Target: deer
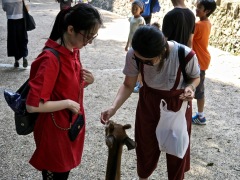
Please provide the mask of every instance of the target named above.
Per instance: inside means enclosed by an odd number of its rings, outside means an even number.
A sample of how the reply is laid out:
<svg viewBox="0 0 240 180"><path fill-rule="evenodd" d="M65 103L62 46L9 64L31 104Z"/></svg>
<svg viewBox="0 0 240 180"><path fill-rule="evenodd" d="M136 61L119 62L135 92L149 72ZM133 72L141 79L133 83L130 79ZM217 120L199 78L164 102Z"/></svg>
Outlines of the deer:
<svg viewBox="0 0 240 180"><path fill-rule="evenodd" d="M129 138L125 130L131 128L131 125L129 124L124 125L118 124L110 120L107 124L105 128L105 141L108 148L108 154L107 167L105 180L120 180L121 178L121 160L123 145L127 145L128 150L133 150L136 146L136 142Z"/></svg>

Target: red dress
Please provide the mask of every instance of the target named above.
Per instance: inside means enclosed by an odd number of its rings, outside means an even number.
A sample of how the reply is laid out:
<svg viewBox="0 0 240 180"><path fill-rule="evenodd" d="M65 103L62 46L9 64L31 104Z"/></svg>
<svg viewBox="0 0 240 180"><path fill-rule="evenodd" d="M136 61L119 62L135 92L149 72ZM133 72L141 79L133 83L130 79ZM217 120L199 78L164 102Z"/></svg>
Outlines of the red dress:
<svg viewBox="0 0 240 180"><path fill-rule="evenodd" d="M50 100L52 101L70 99L80 103L81 113L84 117L83 100L83 91L84 83L81 79L81 71L82 67L79 58L79 51L77 48L72 52L64 47L49 39L44 46L55 49L59 53L60 63L58 61L56 56L51 51L43 51L31 65L30 80L29 82L30 88L26 104L33 106L38 107L40 101L46 102ZM51 117L51 113L40 113L36 122L34 129L34 137L36 145L36 149L30 161L30 164L40 171L47 170L54 172L67 172L79 165L81 161L85 132L85 125L81 130L78 136L74 142L71 142L68 136L68 131L57 128ZM63 110L54 112L55 121L58 126L65 128L69 128L69 110ZM73 115L72 120L74 122L77 116Z"/></svg>

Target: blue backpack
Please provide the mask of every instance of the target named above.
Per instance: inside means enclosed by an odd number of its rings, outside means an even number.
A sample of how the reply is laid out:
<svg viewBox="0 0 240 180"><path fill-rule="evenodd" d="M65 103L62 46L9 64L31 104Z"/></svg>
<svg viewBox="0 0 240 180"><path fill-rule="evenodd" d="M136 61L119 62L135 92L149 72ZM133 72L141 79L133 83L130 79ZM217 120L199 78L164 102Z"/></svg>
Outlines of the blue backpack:
<svg viewBox="0 0 240 180"><path fill-rule="evenodd" d="M144 12L140 15L144 17L146 16L150 16L151 13L150 8L151 0L142 0L142 1L144 4Z"/></svg>
<svg viewBox="0 0 240 180"><path fill-rule="evenodd" d="M152 13L155 13L160 11L161 7L158 0L156 0L156 1L152 9Z"/></svg>
<svg viewBox="0 0 240 180"><path fill-rule="evenodd" d="M142 0L142 1L144 4L144 12L140 15L144 17L149 16L152 14L150 13L155 13L160 11L161 8L159 3L158 0ZM152 2L156 4L153 5L151 4Z"/></svg>

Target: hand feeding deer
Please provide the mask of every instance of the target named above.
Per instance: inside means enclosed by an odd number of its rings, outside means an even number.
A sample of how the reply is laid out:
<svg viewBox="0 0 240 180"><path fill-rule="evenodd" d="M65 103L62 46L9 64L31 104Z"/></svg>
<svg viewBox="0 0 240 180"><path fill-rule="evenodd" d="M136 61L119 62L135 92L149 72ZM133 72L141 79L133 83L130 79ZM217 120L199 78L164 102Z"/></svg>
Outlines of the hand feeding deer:
<svg viewBox="0 0 240 180"><path fill-rule="evenodd" d="M131 124L122 125L112 122L114 121L109 121L107 125L106 124L105 133L106 131L105 138L106 144L108 147L108 160L107 165L106 180L120 180L121 174L121 162L122 148L124 144L127 146L128 150L134 149L136 147L136 143L131 139L128 136L125 131L127 129L131 128Z"/></svg>

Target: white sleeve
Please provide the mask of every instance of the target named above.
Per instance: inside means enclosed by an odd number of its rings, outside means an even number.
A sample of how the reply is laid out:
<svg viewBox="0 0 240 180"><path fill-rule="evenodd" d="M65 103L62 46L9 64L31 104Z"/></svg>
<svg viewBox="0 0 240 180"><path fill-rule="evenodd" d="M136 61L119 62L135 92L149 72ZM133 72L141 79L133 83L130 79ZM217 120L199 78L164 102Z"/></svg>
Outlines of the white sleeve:
<svg viewBox="0 0 240 180"><path fill-rule="evenodd" d="M134 57L134 51L131 47L130 49L127 53L126 57L125 64L123 71L123 72L126 76L130 76L133 77L138 76L139 72L139 71L136 61Z"/></svg>

